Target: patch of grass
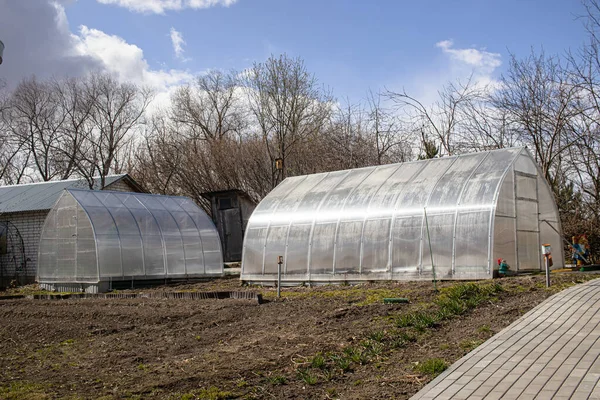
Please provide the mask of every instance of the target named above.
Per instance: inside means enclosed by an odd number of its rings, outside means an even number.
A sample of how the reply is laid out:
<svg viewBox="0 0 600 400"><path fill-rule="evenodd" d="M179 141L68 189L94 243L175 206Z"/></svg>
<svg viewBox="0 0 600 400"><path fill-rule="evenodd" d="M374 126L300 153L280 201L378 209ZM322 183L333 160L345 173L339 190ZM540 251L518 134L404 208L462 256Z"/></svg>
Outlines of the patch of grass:
<svg viewBox="0 0 600 400"><path fill-rule="evenodd" d="M350 361L360 365L365 364L368 360L365 353L361 350L353 347L348 347L344 349L344 353Z"/></svg>
<svg viewBox="0 0 600 400"><path fill-rule="evenodd" d="M436 316L426 311L415 311L400 315L396 320L396 326L401 328L406 327L411 327L420 332L422 332L429 328L435 327L438 323Z"/></svg>
<svg viewBox="0 0 600 400"><path fill-rule="evenodd" d="M73 339L68 339L60 343L63 346L71 345L75 343L75 340Z"/></svg>
<svg viewBox="0 0 600 400"><path fill-rule="evenodd" d="M223 391L218 388L213 386L209 388L197 390L184 394L179 398L182 400L224 400L231 399L237 397L237 395L231 392Z"/></svg>
<svg viewBox="0 0 600 400"><path fill-rule="evenodd" d="M386 335L385 331L381 330L376 330L378 331L374 331L368 334L367 337L372 340L380 343L383 342L386 336Z"/></svg>
<svg viewBox="0 0 600 400"><path fill-rule="evenodd" d="M270 383L274 386L277 386L284 385L287 383L287 379L285 376L279 375L274 375L268 378L268 379Z"/></svg>
<svg viewBox="0 0 600 400"><path fill-rule="evenodd" d="M329 357L332 362L333 362L335 367L339 369L343 372L347 372L351 370L351 361L347 357L339 355L333 355Z"/></svg>
<svg viewBox="0 0 600 400"><path fill-rule="evenodd" d="M318 380L317 376L312 374L309 369L299 369L298 372L298 376L301 381L308 385L312 385L317 384Z"/></svg>
<svg viewBox="0 0 600 400"><path fill-rule="evenodd" d="M141 363L137 365L137 369L143 371L147 370L148 368L149 367L145 364Z"/></svg>
<svg viewBox="0 0 600 400"><path fill-rule="evenodd" d="M325 358L321 352L319 352L312 358L310 363L312 368L323 369L326 367L326 362Z"/></svg>
<svg viewBox="0 0 600 400"><path fill-rule="evenodd" d="M415 364L415 370L420 373L430 375L435 377L444 371L448 368L448 364L444 360L437 358L431 358L421 363Z"/></svg>
<svg viewBox="0 0 600 400"><path fill-rule="evenodd" d="M491 328L487 325L483 325L478 328L477 327L477 332L482 333L488 334L492 333L492 332Z"/></svg>
<svg viewBox="0 0 600 400"><path fill-rule="evenodd" d="M41 400L50 398L51 394L46 386L35 383L23 381L16 381L8 384L4 384L0 386L0 398L8 400Z"/></svg>

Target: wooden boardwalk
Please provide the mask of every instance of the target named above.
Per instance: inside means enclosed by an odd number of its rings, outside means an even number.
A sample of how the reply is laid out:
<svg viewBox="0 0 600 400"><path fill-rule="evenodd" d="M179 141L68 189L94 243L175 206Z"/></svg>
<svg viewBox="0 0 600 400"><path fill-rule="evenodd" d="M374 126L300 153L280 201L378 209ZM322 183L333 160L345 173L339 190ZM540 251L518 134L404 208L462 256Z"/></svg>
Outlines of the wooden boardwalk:
<svg viewBox="0 0 600 400"><path fill-rule="evenodd" d="M545 301L461 359L417 393L413 399L600 399L600 278L560 292Z"/></svg>

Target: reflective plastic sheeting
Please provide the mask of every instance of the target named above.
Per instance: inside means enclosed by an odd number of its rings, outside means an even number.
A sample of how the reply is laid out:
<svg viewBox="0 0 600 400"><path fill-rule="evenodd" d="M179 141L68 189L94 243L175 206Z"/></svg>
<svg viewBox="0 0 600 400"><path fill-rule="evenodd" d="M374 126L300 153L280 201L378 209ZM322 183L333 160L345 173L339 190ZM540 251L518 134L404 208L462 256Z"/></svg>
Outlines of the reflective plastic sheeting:
<svg viewBox="0 0 600 400"><path fill-rule="evenodd" d="M41 236L39 256L38 278L41 283L96 283L102 281L155 279L186 277L217 276L223 274L223 266L220 242L216 228L206 214L189 198L121 192L95 191L68 189L63 194L48 215Z"/></svg>
<svg viewBox="0 0 600 400"><path fill-rule="evenodd" d="M541 219L546 219L557 232L561 231L557 210L547 185L529 152L522 147L398 164L394 164L288 178L265 197L249 220L244 243L241 279L250 282L274 282L277 278L277 256L284 256L282 282L289 284L401 279L432 279L434 275L439 279L481 279L493 277L493 271L498 268L496 258L504 258L515 269L539 269L540 241L547 240L554 244L560 236L549 227L542 227Z"/></svg>

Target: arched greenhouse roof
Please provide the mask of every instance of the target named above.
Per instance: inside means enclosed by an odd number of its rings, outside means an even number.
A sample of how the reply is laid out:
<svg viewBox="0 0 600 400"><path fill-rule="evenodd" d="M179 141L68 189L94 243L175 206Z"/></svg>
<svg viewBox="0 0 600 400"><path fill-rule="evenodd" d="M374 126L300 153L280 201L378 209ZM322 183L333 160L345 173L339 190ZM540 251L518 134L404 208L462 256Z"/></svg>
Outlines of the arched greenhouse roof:
<svg viewBox="0 0 600 400"><path fill-rule="evenodd" d="M209 217L190 198L123 192L98 191L67 189L63 193L46 218L40 241L38 279L42 283L60 282L65 283L96 283L106 281L133 281L222 275L223 267L220 241L215 227Z"/></svg>
<svg viewBox="0 0 600 400"><path fill-rule="evenodd" d="M438 279L479 279L492 277L496 258L506 259L513 270L535 270L540 268L539 245L541 240L551 243L562 259L560 224L551 191L528 151L524 148L509 148L500 150L287 178L262 200L250 218L246 232L242 265L242 280L254 282L271 282L276 280L278 255L284 257L282 280L288 283L358 281L381 279L432 279L435 271Z"/></svg>

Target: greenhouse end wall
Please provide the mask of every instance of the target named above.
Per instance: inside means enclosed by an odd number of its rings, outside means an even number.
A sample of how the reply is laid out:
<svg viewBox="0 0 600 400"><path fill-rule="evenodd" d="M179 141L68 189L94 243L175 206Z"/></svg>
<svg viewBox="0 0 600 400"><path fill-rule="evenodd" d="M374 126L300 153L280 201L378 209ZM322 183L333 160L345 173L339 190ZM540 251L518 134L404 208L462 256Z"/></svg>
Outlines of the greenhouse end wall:
<svg viewBox="0 0 600 400"><path fill-rule="evenodd" d="M209 217L189 198L132 193L68 189L64 192L46 218L40 242L38 280L42 286L55 290L73 289L91 291L105 291L119 285L173 279L199 278L223 275L223 266L220 242L217 231Z"/></svg>
<svg viewBox="0 0 600 400"><path fill-rule="evenodd" d="M419 280L444 279L485 279L493 277L498 258L506 259L513 270L539 270L541 266L540 244L550 242L555 250L555 264L562 264L562 249L560 235L560 224L551 192L528 151L522 148L511 148L486 152L288 178L264 198L250 218L244 242L241 279L248 282L271 283L277 281L277 258L283 255L282 280L283 284L358 282L373 280Z"/></svg>

